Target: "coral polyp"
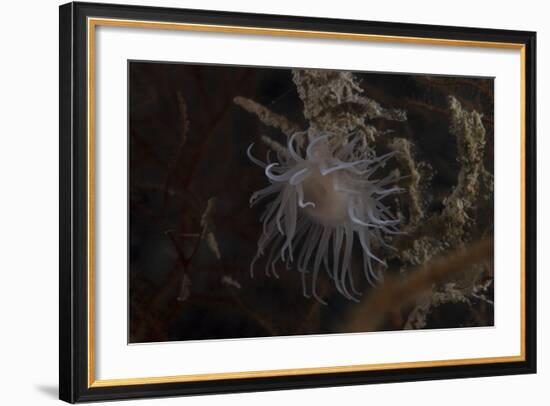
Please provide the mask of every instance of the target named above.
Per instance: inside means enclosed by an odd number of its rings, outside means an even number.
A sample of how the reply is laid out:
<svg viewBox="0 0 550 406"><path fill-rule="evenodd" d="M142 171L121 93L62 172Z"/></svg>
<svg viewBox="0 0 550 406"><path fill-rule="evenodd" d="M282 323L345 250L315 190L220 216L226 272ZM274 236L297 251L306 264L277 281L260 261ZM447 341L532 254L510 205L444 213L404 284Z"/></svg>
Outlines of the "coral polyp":
<svg viewBox="0 0 550 406"><path fill-rule="evenodd" d="M250 160L262 168L270 185L254 193L250 200L251 206L268 199L261 219L263 230L258 242L258 250L251 264L251 273L260 257L267 255L266 274L277 276L277 262L285 263L288 269L296 268L302 276L303 293L307 297L312 296L325 304L318 292L318 277L323 268L333 281L336 288L344 297L357 302L362 290L357 288L352 270L353 262L354 241L358 241L362 254L362 272L367 281L374 285L382 280L380 269L386 267L386 262L373 253L373 246L389 246L384 239L385 235L399 233L399 222L383 199L402 190L396 185L399 176L393 172L377 180L375 174L395 153L389 153L378 157L369 149L360 144L362 138L352 133L344 137L329 133L311 135L306 132L297 132L289 137L285 148L277 153L277 159L272 163L269 158L265 163L254 157L251 144L247 152Z"/></svg>

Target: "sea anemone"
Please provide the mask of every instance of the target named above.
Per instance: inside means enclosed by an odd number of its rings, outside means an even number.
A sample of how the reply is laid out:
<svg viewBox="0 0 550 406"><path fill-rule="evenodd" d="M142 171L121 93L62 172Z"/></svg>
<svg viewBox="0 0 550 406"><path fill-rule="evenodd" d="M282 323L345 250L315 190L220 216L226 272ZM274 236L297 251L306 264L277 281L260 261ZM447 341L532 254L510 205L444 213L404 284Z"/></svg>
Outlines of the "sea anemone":
<svg viewBox="0 0 550 406"><path fill-rule="evenodd" d="M381 179L373 179L374 173L392 157L393 152L376 157L371 149L359 144L362 138L353 133L343 137L328 133L312 136L305 132L296 132L288 139L287 145L278 152L276 161L272 163L268 153L267 164L252 156L253 143L246 152L251 161L263 168L270 185L254 193L249 200L252 207L265 198L272 197L260 219L263 224L263 232L259 239L257 252L251 263L252 276L255 264L268 248L266 273L278 277L276 265L279 260L290 269L294 265L301 274L304 297L310 294L322 303L326 304L317 291L317 280L323 267L334 282L336 289L346 298L356 301L361 294L355 287L352 272L352 255L355 237L357 237L362 253L362 269L367 282L372 285L382 281L380 270L387 264L373 253L373 246L385 246L391 248L384 240L384 234L399 234L398 221L392 214L389 207L383 203L383 199L402 190L395 184L399 177L393 172ZM308 289L308 275L312 286Z"/></svg>

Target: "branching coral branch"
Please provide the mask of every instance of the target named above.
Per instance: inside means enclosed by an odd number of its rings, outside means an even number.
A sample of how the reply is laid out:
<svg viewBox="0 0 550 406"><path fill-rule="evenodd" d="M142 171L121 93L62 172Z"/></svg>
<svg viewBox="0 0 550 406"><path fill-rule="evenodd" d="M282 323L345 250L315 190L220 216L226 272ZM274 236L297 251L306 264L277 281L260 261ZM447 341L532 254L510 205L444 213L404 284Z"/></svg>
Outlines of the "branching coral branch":
<svg viewBox="0 0 550 406"><path fill-rule="evenodd" d="M356 307L344 331L353 331L357 332L378 330L381 324L387 317L400 312L403 307L414 302L431 290L433 284L438 285L452 276L469 269L472 266L493 257L493 240L484 240L472 244L466 249L458 251L450 255L441 257L432 260L426 269L420 269L409 272L409 277L405 279L401 277L387 278L383 286L373 291L367 299Z"/></svg>
<svg viewBox="0 0 550 406"><path fill-rule="evenodd" d="M256 115L257 115L261 122L268 126L280 129L285 135L290 137L294 132L300 131L299 127L295 124L290 122L286 117L273 112L266 107L250 99L238 96L234 98L233 102L247 111Z"/></svg>
<svg viewBox="0 0 550 406"><path fill-rule="evenodd" d="M411 106L420 109L427 110L436 114L441 115L448 116L448 111L446 108L440 107L418 100L407 98L406 103ZM486 128L494 128L494 123L492 117L481 116L481 120Z"/></svg>
<svg viewBox="0 0 550 406"><path fill-rule="evenodd" d="M451 278L452 282L445 283L441 286L433 287L429 293L419 298L415 306L410 312L404 325L404 329L417 329L424 328L428 323L428 316L439 306L449 303L464 303L472 307L472 299L477 299L485 302L492 307L494 302L486 298L484 293L493 282L493 278L487 278L484 280L480 280L485 270L485 262L477 264ZM472 282L472 273L474 279Z"/></svg>
<svg viewBox="0 0 550 406"><path fill-rule="evenodd" d="M178 167L179 162L183 153L184 148L187 142L189 127L189 123L187 110L187 106L184 97L179 91L177 94L178 102L178 107L180 114L180 138L179 143L177 147L175 155L168 169L164 184L164 205L165 207L168 200L169 194L169 190L170 182L172 178Z"/></svg>
<svg viewBox="0 0 550 406"><path fill-rule="evenodd" d="M476 219L473 213L480 194L481 187L492 190L493 176L485 169L483 161L485 150L485 131L480 114L475 111L469 112L464 110L456 98L449 96L450 124L450 133L455 136L457 144L458 160L460 167L456 185L450 195L443 199L444 208L439 214L432 216L422 224L426 231L422 231L419 237L413 240L412 248L401 251L401 258L411 264L427 264L430 259L449 247L460 248L472 237L467 234L475 224ZM460 284L470 278L466 272L444 286L433 290L431 294L420 297L408 316L405 328L423 328L426 324L426 317L434 308L446 303L469 302L468 296L476 297L478 290L482 289L479 281L466 283L466 287L460 288ZM485 267L477 265L471 268L469 274L473 274L473 279L479 280L485 271Z"/></svg>
<svg viewBox="0 0 550 406"><path fill-rule="evenodd" d="M393 150L397 152L396 158L405 171L408 177L407 193L409 200L409 227L416 227L420 221L424 216L424 212L422 208L422 202L420 190L421 173L420 172L418 166L413 158L412 149L412 143L404 138L395 138L390 146Z"/></svg>
<svg viewBox="0 0 550 406"><path fill-rule="evenodd" d="M311 70L293 70L293 79L304 105L304 116L309 120L311 130L345 135L352 131L358 130L362 132L365 137L366 141L373 142L377 131L374 127L368 125L366 121L376 118L383 118L388 120L401 121L406 120L406 113L401 110L383 108L379 103L363 95L363 90L351 72L340 72L324 70Z"/></svg>
<svg viewBox="0 0 550 406"><path fill-rule="evenodd" d="M469 219L467 214L468 210L473 209L477 200L480 187L480 178L483 172L483 160L485 144L485 129L482 123L480 114L475 111L466 112L456 98L449 96L449 106L451 118L450 132L456 137L458 150L458 159L461 167L458 177L458 182L451 195L444 200L445 207L440 219L447 224L445 238L451 246L458 246L463 239L466 224Z"/></svg>
<svg viewBox="0 0 550 406"><path fill-rule="evenodd" d="M201 227L201 238L203 238L210 249L213 252L217 259L221 259L221 255L217 241L217 240L213 231L212 222L212 218L215 208L216 198L210 198L207 203L207 206L202 214L200 223Z"/></svg>
<svg viewBox="0 0 550 406"><path fill-rule="evenodd" d="M276 152L280 156L286 158L288 157L288 153L285 147L281 144L272 138L266 135L261 135L260 138L263 143L273 151Z"/></svg>
<svg viewBox="0 0 550 406"><path fill-rule="evenodd" d="M456 139L458 156L457 157L460 167L456 185L448 196L443 199L443 210L433 215L421 222L416 230L408 230L409 234L417 238L401 239L398 244L401 249L400 257L408 264L421 264L450 247L459 247L469 238L466 234L475 224L475 218L470 216L468 212L474 210L479 196L482 181L487 181L485 187L492 190L492 178L484 166L483 159L485 151L485 130L481 120L481 115L475 111L469 112L464 110L456 98L449 96L450 132ZM393 144L394 149L401 151L400 156L408 162L407 155L406 141L395 140ZM413 194L410 204L411 215L415 214L415 186L412 181L408 192ZM413 179L417 178L413 159L412 166L408 172ZM411 244L407 247L402 243Z"/></svg>

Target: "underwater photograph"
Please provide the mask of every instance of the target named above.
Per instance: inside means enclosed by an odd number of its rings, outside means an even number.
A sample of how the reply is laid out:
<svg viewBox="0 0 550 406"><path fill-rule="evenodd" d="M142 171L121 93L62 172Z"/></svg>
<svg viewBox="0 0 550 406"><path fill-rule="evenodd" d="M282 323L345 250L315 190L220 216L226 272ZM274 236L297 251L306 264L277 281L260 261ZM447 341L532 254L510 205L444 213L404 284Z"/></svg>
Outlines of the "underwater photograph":
<svg viewBox="0 0 550 406"><path fill-rule="evenodd" d="M490 327L494 325L493 237L494 233L493 171L494 145L494 77L481 77L176 63L133 60L128 62L128 214L129 218L128 317L128 343L137 343L426 329Z"/></svg>

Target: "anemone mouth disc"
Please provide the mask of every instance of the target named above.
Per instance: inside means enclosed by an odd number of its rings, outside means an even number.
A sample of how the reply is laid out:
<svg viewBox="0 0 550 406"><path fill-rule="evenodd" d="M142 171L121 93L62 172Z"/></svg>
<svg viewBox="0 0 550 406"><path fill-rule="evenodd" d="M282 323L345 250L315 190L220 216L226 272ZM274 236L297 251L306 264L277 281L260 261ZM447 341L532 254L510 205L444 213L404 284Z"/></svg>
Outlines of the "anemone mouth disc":
<svg viewBox="0 0 550 406"><path fill-rule="evenodd" d="M324 176L318 171L303 182L304 196L306 200L314 204L303 209L307 215L311 217L313 221L329 226L337 226L347 220L348 205L350 204L350 197L349 193L338 189L338 185L341 181L342 175L336 173L332 173Z"/></svg>

